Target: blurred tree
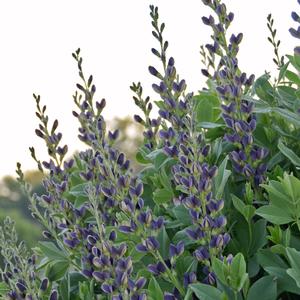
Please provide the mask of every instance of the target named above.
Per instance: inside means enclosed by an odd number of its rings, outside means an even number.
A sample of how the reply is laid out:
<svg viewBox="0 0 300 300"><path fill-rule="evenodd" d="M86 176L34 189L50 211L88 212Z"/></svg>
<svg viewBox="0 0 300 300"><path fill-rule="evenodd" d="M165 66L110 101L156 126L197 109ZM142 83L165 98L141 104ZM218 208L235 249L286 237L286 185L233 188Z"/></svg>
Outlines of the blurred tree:
<svg viewBox="0 0 300 300"><path fill-rule="evenodd" d="M0 222L2 222L6 216L10 216L11 218L15 220L19 236L21 240L26 240L28 247L35 247L36 241L42 238L41 233L41 228L39 224L35 222L31 215L29 208L28 210L29 201L22 191L18 183L14 177L10 176L5 176L0 183ZM34 192L39 194L43 192L43 188L41 184L42 179L43 175L38 171L28 171L25 175L26 179L32 186Z"/></svg>

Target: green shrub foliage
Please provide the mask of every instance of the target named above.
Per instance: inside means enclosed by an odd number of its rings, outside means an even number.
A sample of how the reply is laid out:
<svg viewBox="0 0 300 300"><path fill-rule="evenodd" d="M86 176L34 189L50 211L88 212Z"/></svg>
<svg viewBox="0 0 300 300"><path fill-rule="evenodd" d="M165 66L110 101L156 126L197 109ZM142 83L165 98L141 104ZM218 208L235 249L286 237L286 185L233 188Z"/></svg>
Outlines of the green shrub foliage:
<svg viewBox="0 0 300 300"><path fill-rule="evenodd" d="M150 15L157 47L151 50L161 63L159 67L150 66L149 71L156 80L152 87L160 100L154 101L144 95L141 83L133 83L131 87L135 104L140 108L141 114L133 118L144 127L144 143L137 151L136 158L143 167L138 173L134 171L124 153L117 149L118 131L108 131L102 113L107 102L95 100L96 87L92 76L86 76L83 70L83 61L79 48L73 55L77 65L80 79L73 97L76 109L72 112L80 124L78 138L89 147L68 160L68 147L62 143L62 135L58 129L58 121L50 122L45 106L41 104L40 96L34 95L39 123L36 135L45 141L49 156L48 161L40 161L33 147L29 150L39 169L45 176L43 182L46 193L40 196L33 193L24 179L20 164L17 165L18 180L29 197L32 216L43 225L46 240L42 241L31 251L26 249L24 242L19 242L12 221L7 218L0 232L1 253L5 262L2 272L1 294L3 299L128 300L261 299L299 299L300 291L300 143L300 48L296 47L292 55L281 56L273 18L270 14L266 20L270 34L269 41L274 49L274 62L279 70L274 81L267 73L256 79L239 68L238 54L243 34L227 34L234 17L220 0L202 0L213 14L201 19L211 29L211 42L200 48L205 68L201 71L207 78L207 86L195 94L190 92L185 81L178 74L173 57L168 55L168 43L163 36L165 25L159 21L158 7L150 6ZM291 35L300 39L299 29L290 28ZM300 17L294 11L291 17L300 24ZM153 104L157 106L158 114L152 113Z"/></svg>

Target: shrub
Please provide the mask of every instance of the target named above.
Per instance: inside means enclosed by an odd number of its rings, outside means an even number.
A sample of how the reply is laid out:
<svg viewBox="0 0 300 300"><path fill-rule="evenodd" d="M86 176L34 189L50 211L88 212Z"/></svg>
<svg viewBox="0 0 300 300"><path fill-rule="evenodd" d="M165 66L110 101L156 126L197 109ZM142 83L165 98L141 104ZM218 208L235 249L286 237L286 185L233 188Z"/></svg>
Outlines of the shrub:
<svg viewBox="0 0 300 300"><path fill-rule="evenodd" d="M49 154L49 160L41 162L37 157L34 148L29 149L41 172L46 174L43 184L46 192L43 196L31 195L30 187L24 180L20 164L16 165L19 181L30 198L31 213L45 228L44 235L48 240L39 243L32 253L26 250L23 242L19 243L11 219L6 220L0 236L2 251L6 264L2 272L2 296L8 299L110 299L114 300L238 299L298 299L300 294L300 241L299 236L300 220L299 139L300 135L299 94L300 49L296 47L293 55L281 56L272 17L268 15L269 41L273 46L278 73L276 80L272 82L268 73L255 80L254 75L247 76L239 67L237 57L243 34L227 34L234 16L220 0L203 0L204 4L210 7L215 16L203 17L203 22L212 29L212 42L201 49L205 68L201 71L207 78L207 86L196 94L187 92L187 84L177 73L174 58L167 55L168 43L163 36L165 25L160 22L157 7L149 6L154 38L158 41L158 47L151 50L163 65L159 68L149 66L149 72L156 78L153 88L160 98L155 104L158 108L158 116L153 116L153 104L149 97L145 97L141 83L132 83L135 104L140 108L142 115L135 115L134 119L144 127L144 142L137 152L136 158L144 167L139 173L134 172L125 156L115 145L119 131L107 131L102 114L106 100L94 101L96 90L92 76L86 76L83 71L83 61L79 48L74 54L81 80L73 97L76 109L73 113L80 123L78 138L90 148L65 160L69 148L62 144L62 135L58 130L58 120L51 123L39 96L34 95L37 107L37 116L40 122L36 134L44 140ZM300 31L292 28L289 33L300 39ZM300 23L300 17L293 11L292 18Z"/></svg>

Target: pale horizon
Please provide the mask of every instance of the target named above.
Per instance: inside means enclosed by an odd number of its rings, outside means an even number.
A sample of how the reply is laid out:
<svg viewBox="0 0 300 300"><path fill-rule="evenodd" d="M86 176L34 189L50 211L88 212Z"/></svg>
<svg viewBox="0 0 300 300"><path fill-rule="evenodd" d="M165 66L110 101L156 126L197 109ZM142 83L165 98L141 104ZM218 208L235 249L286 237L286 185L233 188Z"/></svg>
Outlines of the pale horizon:
<svg viewBox="0 0 300 300"><path fill-rule="evenodd" d="M202 23L201 17L210 11L198 0L192 0L184 2L134 0L128 1L64 0L41 1L35 0L11 0L0 2L0 25L2 29L0 53L1 57L0 80L2 84L0 120L1 140L2 146L0 151L1 157L0 177L4 175L15 175L16 161L22 162L24 170L37 168L31 157L28 148L33 145L42 161L47 157L43 141L35 135L34 131L38 123L35 113L35 104L31 93L40 94L42 103L47 105L50 118L59 120L64 142L69 145L70 153L84 148L77 138L77 121L72 115L73 106L72 97L78 78L76 63L70 54L80 46L84 61L84 68L87 74L93 74L97 90L97 99L106 98L107 106L104 112L104 118L132 116L139 111L134 105L129 87L133 81L141 81L146 94L156 99L150 85L156 80L148 73L148 65L160 66L159 62L151 53L150 48L158 46L152 36L149 12L149 3L159 6L160 19L166 23L165 37L170 43L168 55L175 57L177 69L181 77L186 79L189 91L198 92L204 85L205 79L201 74L200 45L209 43L210 29ZM289 35L288 30L294 24L290 16L292 10L300 12L300 8L296 0L280 1L264 0L241 1L235 0L226 0L226 6L236 15L231 30L236 33L243 32L244 36L239 56L240 68L248 74L262 75L265 70L274 72L273 49L267 40L268 32L266 24L267 14L272 13L281 43L281 54L291 53L297 41Z"/></svg>

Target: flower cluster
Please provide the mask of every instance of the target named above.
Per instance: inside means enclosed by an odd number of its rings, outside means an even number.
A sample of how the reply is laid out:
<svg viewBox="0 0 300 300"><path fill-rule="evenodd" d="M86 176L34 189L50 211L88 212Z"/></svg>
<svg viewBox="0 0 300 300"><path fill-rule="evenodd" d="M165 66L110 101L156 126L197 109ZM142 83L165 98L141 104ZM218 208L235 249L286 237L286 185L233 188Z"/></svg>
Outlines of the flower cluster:
<svg viewBox="0 0 300 300"><path fill-rule="evenodd" d="M246 100L244 96L248 92L254 81L254 75L248 76L239 70L237 56L243 36L242 32L237 35L232 34L227 42L226 32L234 17L233 13L227 11L225 4L215 0L204 0L204 4L208 6L214 11L217 16L217 20L212 16L202 18L204 24L210 26L213 31L212 39L213 43L205 46L212 57L220 56L219 64L212 76L207 69L202 70L203 74L216 81L217 86L216 89L222 103L222 116L229 132L225 135L225 140L234 145L236 149L232 151L230 155L233 166L237 173L243 175L246 179L251 181L253 187L257 187L265 180L266 164L262 162L268 154L268 150L253 144L253 133L256 128L256 118L253 112L254 107L254 103Z"/></svg>
<svg viewBox="0 0 300 300"><path fill-rule="evenodd" d="M47 278L40 279L37 271L36 258L35 254L30 254L25 245L24 242L18 242L18 237L15 230L14 223L9 217L5 218L3 226L0 227L0 236L1 254L4 259L4 267L1 272L2 281L6 283L9 288L6 294L6 299L13 300L19 300L23 299L28 300L39 300L41 299L58 300L58 293L56 289L51 289L51 284Z"/></svg>

